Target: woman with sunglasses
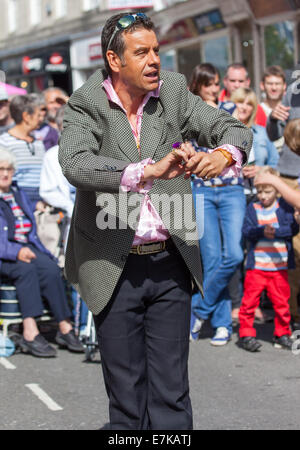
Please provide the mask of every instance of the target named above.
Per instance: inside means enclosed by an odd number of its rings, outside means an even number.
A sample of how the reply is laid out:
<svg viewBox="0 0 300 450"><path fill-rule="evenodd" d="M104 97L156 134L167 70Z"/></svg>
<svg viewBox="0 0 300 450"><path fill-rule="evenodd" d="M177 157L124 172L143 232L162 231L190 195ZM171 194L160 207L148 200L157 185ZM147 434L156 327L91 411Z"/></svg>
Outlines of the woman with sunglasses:
<svg viewBox="0 0 300 450"><path fill-rule="evenodd" d="M42 141L34 138L33 133L40 125L43 118L43 112L41 109L43 105L43 100L39 95L34 94L23 95L15 96L10 103L10 111L12 118L16 125L0 136L0 145L5 148L9 149L16 157L17 167L14 178L17 183L26 193L31 202L35 205L36 209L43 210L44 204L39 194L40 180L40 173L45 152L45 148Z"/></svg>

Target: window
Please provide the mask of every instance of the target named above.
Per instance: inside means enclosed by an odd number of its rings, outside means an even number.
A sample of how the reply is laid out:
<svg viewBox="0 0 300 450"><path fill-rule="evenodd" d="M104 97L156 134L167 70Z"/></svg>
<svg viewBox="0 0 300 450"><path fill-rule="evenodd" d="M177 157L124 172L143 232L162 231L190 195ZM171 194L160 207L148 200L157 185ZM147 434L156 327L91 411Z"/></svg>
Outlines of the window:
<svg viewBox="0 0 300 450"><path fill-rule="evenodd" d="M55 10L56 16L57 18L61 18L67 15L67 0L55 0Z"/></svg>
<svg viewBox="0 0 300 450"><path fill-rule="evenodd" d="M160 53L161 67L162 70L175 71L176 71L176 53L175 49L168 50L170 51Z"/></svg>
<svg viewBox="0 0 300 450"><path fill-rule="evenodd" d="M216 38L205 41L203 46L204 56L204 61L212 64L219 69L222 78L224 74L229 63L229 42L227 36Z"/></svg>
<svg viewBox="0 0 300 450"><path fill-rule="evenodd" d="M83 9L84 11L88 11L96 8L100 6L100 0L83 0Z"/></svg>
<svg viewBox="0 0 300 450"><path fill-rule="evenodd" d="M294 65L294 26L293 22L286 21L272 25L270 25L265 27L265 41L266 63L267 66L274 65L280 65L284 69L292 69Z"/></svg>
<svg viewBox="0 0 300 450"><path fill-rule="evenodd" d="M189 82L191 77L191 73L196 65L201 63L200 43L187 47L181 48L177 50L178 72L184 74Z"/></svg>
<svg viewBox="0 0 300 450"><path fill-rule="evenodd" d="M30 17L31 25L38 25L41 21L41 0L30 0Z"/></svg>
<svg viewBox="0 0 300 450"><path fill-rule="evenodd" d="M7 0L8 2L7 8L8 14L8 29L9 33L12 33L16 31L17 25L17 8L16 1L18 0Z"/></svg>

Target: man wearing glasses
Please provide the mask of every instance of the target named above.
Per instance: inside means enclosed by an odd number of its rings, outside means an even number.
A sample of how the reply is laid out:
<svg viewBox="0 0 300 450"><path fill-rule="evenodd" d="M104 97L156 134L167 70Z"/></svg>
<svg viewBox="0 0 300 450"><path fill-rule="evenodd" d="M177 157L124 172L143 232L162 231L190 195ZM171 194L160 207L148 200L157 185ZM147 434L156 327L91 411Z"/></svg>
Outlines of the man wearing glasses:
<svg viewBox="0 0 300 450"><path fill-rule="evenodd" d="M66 108L64 127L60 144L59 159L65 175L77 189L76 203L69 238L66 259L66 275L79 291L94 315L106 388L109 399L110 429L192 429L192 413L189 391L187 366L189 346L190 300L193 282L201 291L202 277L197 233L189 233L188 220L195 222L194 210L188 218L184 206L181 212L170 200L169 208L164 207L174 193L182 204L192 198L189 177L192 172L206 178L218 175L225 170L233 172L246 162L252 139L250 131L228 114L211 108L187 90L185 79L182 75L160 71L159 46L152 21L144 14L124 14L113 15L107 22L102 32L102 49L105 61L105 71L98 70L84 86L73 94ZM191 145L183 142L195 138L200 145L214 149L211 154L195 153ZM178 227L179 214L185 214L183 223Z"/></svg>

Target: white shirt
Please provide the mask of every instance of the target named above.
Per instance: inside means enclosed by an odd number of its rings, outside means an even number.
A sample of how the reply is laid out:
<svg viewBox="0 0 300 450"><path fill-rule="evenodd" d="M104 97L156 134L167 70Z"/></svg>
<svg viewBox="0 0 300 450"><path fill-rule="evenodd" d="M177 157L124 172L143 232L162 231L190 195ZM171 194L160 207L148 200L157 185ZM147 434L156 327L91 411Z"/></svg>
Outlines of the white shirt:
<svg viewBox="0 0 300 450"><path fill-rule="evenodd" d="M53 147L47 151L44 157L41 173L40 182L40 195L49 205L66 211L67 216L71 219L74 205L72 194L71 186L63 174L58 158L58 155L59 145Z"/></svg>

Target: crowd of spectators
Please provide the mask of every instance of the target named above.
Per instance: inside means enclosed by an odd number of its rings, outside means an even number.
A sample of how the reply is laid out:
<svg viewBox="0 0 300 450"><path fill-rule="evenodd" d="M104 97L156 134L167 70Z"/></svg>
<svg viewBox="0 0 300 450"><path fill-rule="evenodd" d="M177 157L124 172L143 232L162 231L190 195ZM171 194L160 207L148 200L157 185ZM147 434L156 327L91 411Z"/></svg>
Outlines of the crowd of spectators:
<svg viewBox="0 0 300 450"><path fill-rule="evenodd" d="M256 352L262 345L256 338L256 331L253 325L255 319L261 323L274 320L273 342L275 347L291 349L293 342L291 338L292 331L300 329L298 299L300 285L299 280L299 231L298 194L292 191L299 188L300 161L297 137L300 114L293 97L297 92L292 85L287 88L285 73L280 66L269 66L263 74L260 93L256 93L251 87L251 82L246 68L241 64L233 64L228 67L223 80L224 88L221 92L221 83L219 71L210 64L201 64L194 68L189 89L213 107L225 110L253 130L253 146L247 163L238 173L207 180L194 177L192 181L193 193L204 196L204 232L200 242L204 273L204 297L199 293L194 294L192 301L191 340L196 341L200 338L204 322L209 319L214 332L210 343L215 346L225 345L231 338L234 324L239 327L239 343L245 350ZM259 306L267 303L272 304L275 316L265 313ZM209 151L194 144L197 151ZM292 127L286 124L292 119L296 119ZM262 103L258 99L258 94L262 94Z"/></svg>
<svg viewBox="0 0 300 450"><path fill-rule="evenodd" d="M191 181L194 198L202 194L204 202L204 232L200 242L204 274L204 297L198 291L192 297L191 340L198 341L204 322L209 319L214 332L210 343L215 346L223 346L232 338L233 326L239 326L239 343L246 350L254 352L261 348L253 324L255 319L261 323L272 320L261 307L267 300L273 304L274 314L274 346L292 349L292 330L300 329L300 318L298 304L300 271L299 196L297 192L300 169L300 109L294 99L293 84L287 87L284 70L278 66L269 67L263 74L260 94L254 91L246 68L241 64L231 64L224 75L222 91L220 72L211 63L197 65L191 75L189 90L214 108L224 109L253 131L253 145L247 165L232 154L236 164L221 177L206 180L193 176ZM62 127L65 105L68 101L67 93L54 86L39 94L19 95L9 99L4 89L0 88L0 223L4 230L0 242L0 275L8 277L15 284L23 318L23 333L21 349L36 356L55 356L55 351L40 334L35 320L42 312L42 296L47 300L58 324L57 343L74 351L84 351L77 335L83 334L88 310L80 297L81 323L75 334L72 324L78 305L68 303L61 274L54 256L43 244L35 220L36 214L58 211L65 216L65 226L59 241L64 250L77 191L63 176L58 160L58 142ZM191 142L197 151L208 152L196 142Z"/></svg>

